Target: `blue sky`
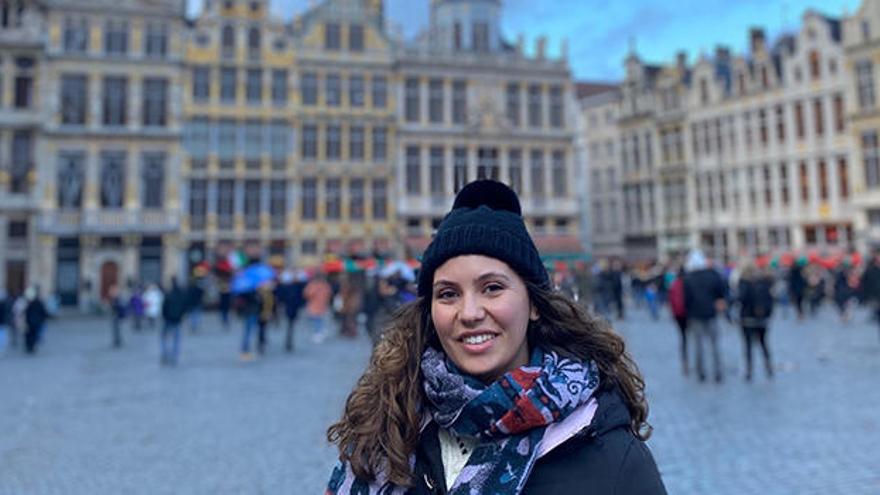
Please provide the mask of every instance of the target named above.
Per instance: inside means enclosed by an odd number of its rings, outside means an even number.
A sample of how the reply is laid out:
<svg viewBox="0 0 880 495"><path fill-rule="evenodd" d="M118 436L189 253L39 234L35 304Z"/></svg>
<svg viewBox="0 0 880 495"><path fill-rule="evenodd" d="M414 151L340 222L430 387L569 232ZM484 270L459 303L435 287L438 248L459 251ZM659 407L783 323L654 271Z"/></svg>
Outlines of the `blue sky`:
<svg viewBox="0 0 880 495"><path fill-rule="evenodd" d="M855 12L862 0L696 0L539 0L503 0L502 29L507 40L515 41L518 33L524 33L529 50L538 36L547 36L549 53L558 53L562 38L568 38L570 63L576 79L613 81L623 77L623 60L632 42L643 60L653 63L667 63L673 60L677 51L684 49L692 62L701 52L712 53L716 44L728 44L736 53L746 50L749 26L763 26L772 40L781 32L797 29L804 11L811 8L833 17L839 17L846 11ZM410 38L427 25L430 0L385 0L389 22L400 26L405 37ZM273 13L286 20L308 8L311 0L270 0ZM199 10L200 0L189 0L191 13Z"/></svg>

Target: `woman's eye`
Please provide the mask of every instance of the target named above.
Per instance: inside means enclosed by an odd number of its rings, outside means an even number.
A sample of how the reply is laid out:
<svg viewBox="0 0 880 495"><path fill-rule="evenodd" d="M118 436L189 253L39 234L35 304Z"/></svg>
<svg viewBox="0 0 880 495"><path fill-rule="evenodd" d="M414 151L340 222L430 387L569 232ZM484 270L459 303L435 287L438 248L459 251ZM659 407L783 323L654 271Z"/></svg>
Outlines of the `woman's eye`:
<svg viewBox="0 0 880 495"><path fill-rule="evenodd" d="M492 284L488 284L486 285L484 290L488 293L492 293L500 291L504 289L504 288L501 284L493 283Z"/></svg>
<svg viewBox="0 0 880 495"><path fill-rule="evenodd" d="M438 292L436 297L439 299L447 299L451 298L455 296L455 292L451 290L443 290Z"/></svg>

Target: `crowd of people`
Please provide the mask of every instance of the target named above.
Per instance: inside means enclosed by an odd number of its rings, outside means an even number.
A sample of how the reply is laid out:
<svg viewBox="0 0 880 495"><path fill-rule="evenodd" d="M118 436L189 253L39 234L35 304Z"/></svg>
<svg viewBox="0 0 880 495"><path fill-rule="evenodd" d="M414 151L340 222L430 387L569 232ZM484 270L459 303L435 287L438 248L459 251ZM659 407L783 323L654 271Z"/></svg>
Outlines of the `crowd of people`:
<svg viewBox="0 0 880 495"><path fill-rule="evenodd" d="M825 305L834 306L843 325L850 321L854 306L862 304L870 308L875 319L880 323L880 252L874 253L864 264L858 255L841 257L835 263L804 257L783 264L745 258L737 263L719 263L707 258L701 250L692 250L683 259L664 264L656 263L636 264L627 268L619 261L598 260L592 267L581 264L571 271L558 271L553 278L555 286L608 320L625 318L625 305L645 308L654 320L660 319L663 307L667 307L680 333L679 353L682 372L686 377L693 372L702 382L711 376L717 383L723 381L722 356L719 349L719 317L741 327L745 365L745 380L753 379L753 350L757 347L762 355L766 376L772 379L774 371L767 335L769 325L775 308L787 313L793 311L799 321L812 317Z"/></svg>

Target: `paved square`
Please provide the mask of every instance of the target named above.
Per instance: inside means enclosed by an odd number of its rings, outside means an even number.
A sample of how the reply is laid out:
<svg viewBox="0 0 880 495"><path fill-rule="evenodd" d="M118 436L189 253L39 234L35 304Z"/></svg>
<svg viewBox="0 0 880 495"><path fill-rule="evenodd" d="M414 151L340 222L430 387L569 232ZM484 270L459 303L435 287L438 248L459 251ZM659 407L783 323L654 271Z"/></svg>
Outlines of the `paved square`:
<svg viewBox="0 0 880 495"><path fill-rule="evenodd" d="M127 333L123 350L110 350L109 321L73 317L51 322L43 348L35 358L13 352L0 358L0 494L217 494L321 493L336 455L323 438L326 426L338 416L345 397L368 359L369 341L332 339L318 346L300 333L293 356L281 352L282 332L271 330L268 354L261 361L240 363L237 354L240 332L237 324L229 333L220 330L215 316L209 315L198 335L183 334L181 365L173 369L158 366L158 332ZM875 383L880 373L880 339L875 325L860 311L849 325L841 325L830 309L803 323L778 317L768 334L778 369L776 380L766 381L759 366L753 384L742 381L742 353L738 329L724 323L723 339L726 379L721 386L681 377L677 354L678 334L668 317L653 323L638 309L616 325L627 340L647 379L654 436L649 441L671 494L880 494L880 394Z"/></svg>

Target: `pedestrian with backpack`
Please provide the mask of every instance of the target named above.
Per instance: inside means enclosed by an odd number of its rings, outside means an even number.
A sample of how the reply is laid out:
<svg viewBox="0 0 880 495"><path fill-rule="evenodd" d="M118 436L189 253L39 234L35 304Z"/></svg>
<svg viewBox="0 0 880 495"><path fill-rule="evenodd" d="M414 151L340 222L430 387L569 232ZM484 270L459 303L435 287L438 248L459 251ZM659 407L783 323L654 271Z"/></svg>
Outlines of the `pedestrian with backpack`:
<svg viewBox="0 0 880 495"><path fill-rule="evenodd" d="M766 339L768 324L772 315L774 301L772 290L774 281L765 271L757 269L753 264L747 264L743 268L737 292L740 305L740 320L742 331L746 363L746 370L745 381L752 381L752 348L755 343L760 345L764 358L766 374L768 378L773 378L773 368L770 353Z"/></svg>
<svg viewBox="0 0 880 495"><path fill-rule="evenodd" d="M680 355L682 367L682 372L686 377L689 373L688 344L688 325L687 310L685 302L684 280L685 274L684 266L681 266L676 277L670 286L667 296L671 312L678 328L680 333Z"/></svg>

